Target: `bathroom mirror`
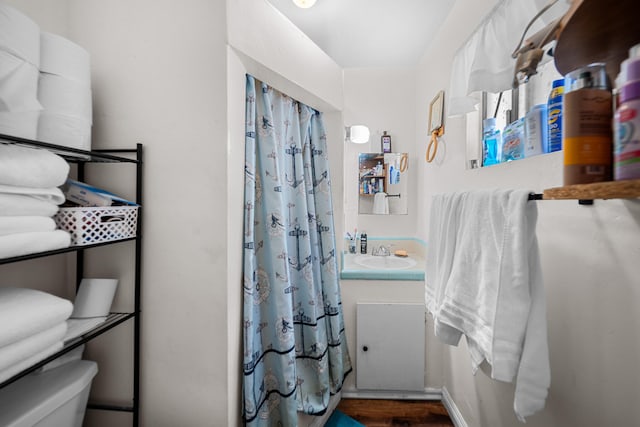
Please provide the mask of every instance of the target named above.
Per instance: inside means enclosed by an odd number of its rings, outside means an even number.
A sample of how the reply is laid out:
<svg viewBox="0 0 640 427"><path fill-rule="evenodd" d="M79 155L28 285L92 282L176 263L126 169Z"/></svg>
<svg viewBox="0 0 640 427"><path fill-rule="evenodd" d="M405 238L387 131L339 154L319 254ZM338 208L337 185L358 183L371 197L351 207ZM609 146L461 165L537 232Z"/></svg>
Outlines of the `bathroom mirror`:
<svg viewBox="0 0 640 427"><path fill-rule="evenodd" d="M407 188L408 153L359 153L359 178L358 183L359 199L358 210L359 214L388 215L400 215L408 213L407 204L408 193Z"/></svg>

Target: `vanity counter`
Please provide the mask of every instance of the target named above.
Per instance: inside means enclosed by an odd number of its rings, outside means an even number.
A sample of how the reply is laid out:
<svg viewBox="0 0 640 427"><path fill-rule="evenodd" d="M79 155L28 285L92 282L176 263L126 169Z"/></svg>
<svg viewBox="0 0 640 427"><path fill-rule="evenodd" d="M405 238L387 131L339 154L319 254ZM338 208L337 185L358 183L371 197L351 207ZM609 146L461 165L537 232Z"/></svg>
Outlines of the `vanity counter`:
<svg viewBox="0 0 640 427"><path fill-rule="evenodd" d="M374 239L369 240L369 247L366 255L358 253L354 254L346 252L341 252L341 271L340 278L344 280L392 280L415 281L424 281L425 275L425 256L424 245L415 239ZM390 247L390 256L372 256L373 249L382 245ZM407 250L408 257L396 257L393 252L400 249Z"/></svg>

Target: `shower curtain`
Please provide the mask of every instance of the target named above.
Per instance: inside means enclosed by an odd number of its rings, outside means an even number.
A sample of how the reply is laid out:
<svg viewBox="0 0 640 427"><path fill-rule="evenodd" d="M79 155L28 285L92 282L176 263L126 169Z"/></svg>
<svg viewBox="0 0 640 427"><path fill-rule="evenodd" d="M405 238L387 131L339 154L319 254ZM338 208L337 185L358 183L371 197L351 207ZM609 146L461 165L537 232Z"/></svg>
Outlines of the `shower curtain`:
<svg viewBox="0 0 640 427"><path fill-rule="evenodd" d="M297 426L297 411L319 415L326 411L330 396L341 389L345 376L352 370L346 343L337 268L335 235L326 137L321 113L279 92L247 74L246 104L244 242L244 287L243 417L248 426Z"/></svg>

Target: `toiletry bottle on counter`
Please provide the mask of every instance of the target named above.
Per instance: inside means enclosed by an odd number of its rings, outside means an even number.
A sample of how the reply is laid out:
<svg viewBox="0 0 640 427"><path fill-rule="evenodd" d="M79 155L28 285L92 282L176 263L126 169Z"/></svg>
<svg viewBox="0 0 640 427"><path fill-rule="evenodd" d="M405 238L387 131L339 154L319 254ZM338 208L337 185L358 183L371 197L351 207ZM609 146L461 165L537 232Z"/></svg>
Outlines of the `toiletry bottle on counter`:
<svg viewBox="0 0 640 427"><path fill-rule="evenodd" d="M612 180L612 145L613 141L612 118L612 96L611 85L607 76L604 63L594 63L571 72L565 76L565 90L563 104L563 139L562 143L564 152L564 185L582 184Z"/></svg>
<svg viewBox="0 0 640 427"><path fill-rule="evenodd" d="M360 250L361 254L366 254L367 252L367 235L366 233L362 233L361 235L360 242Z"/></svg>

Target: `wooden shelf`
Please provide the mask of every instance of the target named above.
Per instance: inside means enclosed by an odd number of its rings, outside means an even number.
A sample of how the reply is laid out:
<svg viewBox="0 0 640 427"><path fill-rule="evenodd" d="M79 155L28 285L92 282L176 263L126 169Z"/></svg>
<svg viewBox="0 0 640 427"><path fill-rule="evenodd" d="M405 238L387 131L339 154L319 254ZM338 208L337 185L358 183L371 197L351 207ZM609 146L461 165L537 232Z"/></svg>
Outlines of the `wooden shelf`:
<svg viewBox="0 0 640 427"><path fill-rule="evenodd" d="M547 189L543 191L543 200L583 200L606 199L627 199L640 198L640 179L634 180L613 181L597 183L572 185Z"/></svg>
<svg viewBox="0 0 640 427"><path fill-rule="evenodd" d="M640 33L637 22L640 11L640 2L636 0L618 0L609 2L600 0L574 0L573 6L565 16L562 29L559 34L554 52L555 65L559 72L564 75L576 69L595 62L605 62L608 74L612 82L620 70L620 64L628 55L628 49L636 44L640 43Z"/></svg>

